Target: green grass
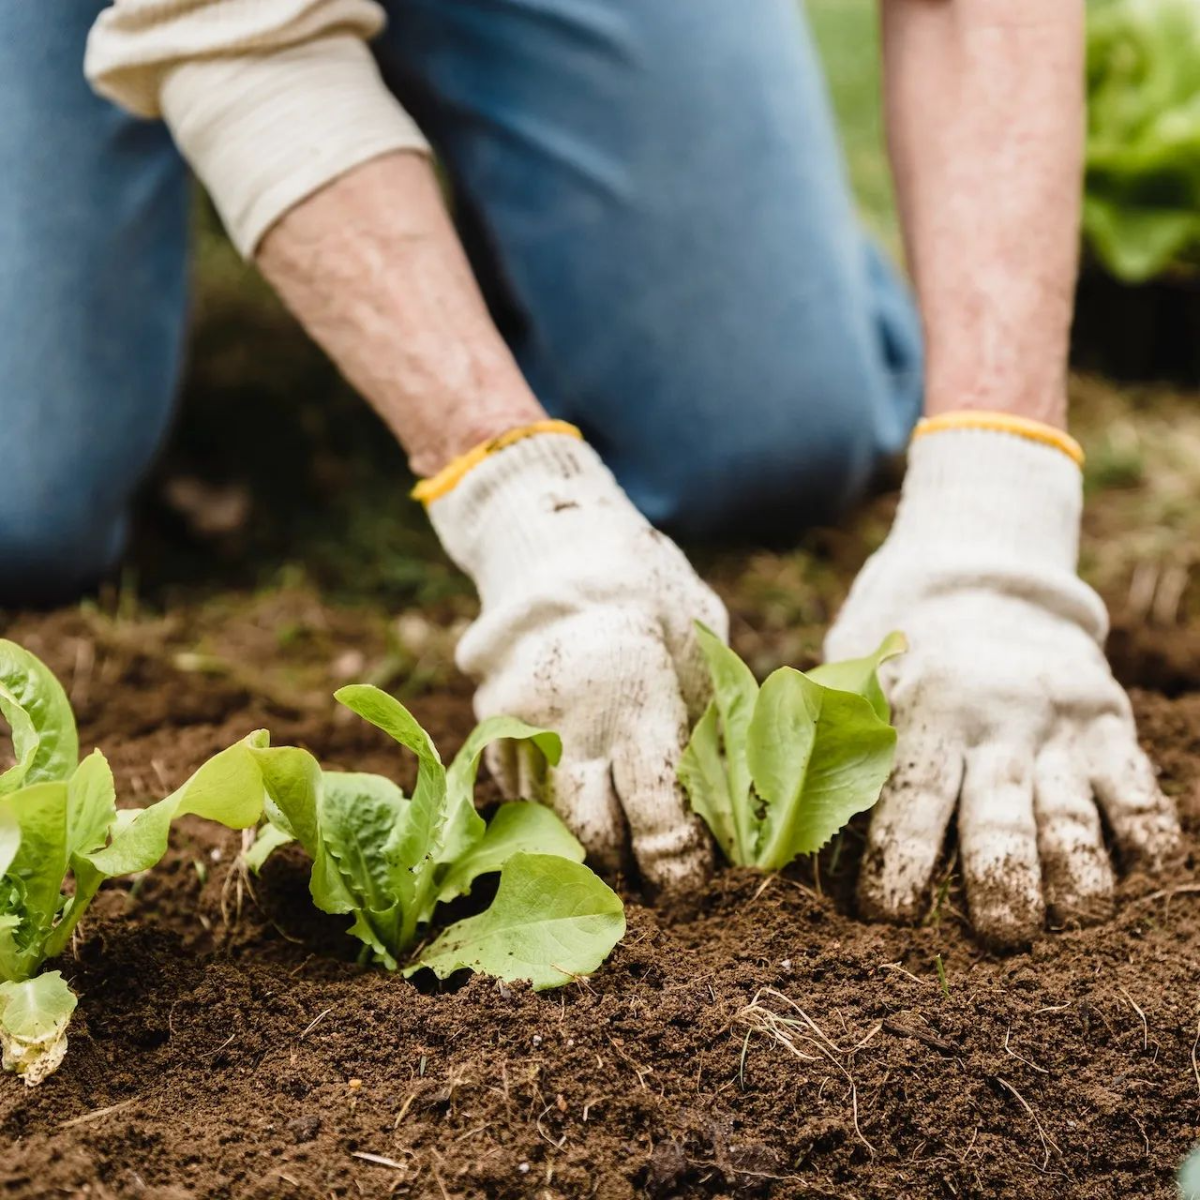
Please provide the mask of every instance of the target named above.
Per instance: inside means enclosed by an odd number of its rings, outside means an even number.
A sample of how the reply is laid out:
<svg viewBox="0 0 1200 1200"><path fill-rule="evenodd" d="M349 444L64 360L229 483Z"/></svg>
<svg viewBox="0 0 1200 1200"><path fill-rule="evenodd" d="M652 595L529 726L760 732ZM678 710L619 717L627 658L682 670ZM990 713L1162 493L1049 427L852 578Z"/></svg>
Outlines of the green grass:
<svg viewBox="0 0 1200 1200"><path fill-rule="evenodd" d="M881 98L880 55L877 0L808 0L807 5L812 29L821 54L840 129L851 181L865 222L895 254L899 250L899 235L891 179L885 151Z"/></svg>

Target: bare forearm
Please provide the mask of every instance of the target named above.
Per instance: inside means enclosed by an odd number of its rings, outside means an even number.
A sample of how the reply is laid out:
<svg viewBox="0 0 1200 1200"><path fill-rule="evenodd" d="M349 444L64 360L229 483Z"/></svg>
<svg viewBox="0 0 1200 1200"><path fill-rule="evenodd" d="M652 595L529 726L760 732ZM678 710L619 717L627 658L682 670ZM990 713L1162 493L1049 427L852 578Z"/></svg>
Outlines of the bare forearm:
<svg viewBox="0 0 1200 1200"><path fill-rule="evenodd" d="M1065 424L1065 377L1077 251L1084 112L1083 79L1083 0L883 0L889 141L909 258L920 300L927 343L927 415L968 408L1006 411L1061 426Z"/></svg>
<svg viewBox="0 0 1200 1200"><path fill-rule="evenodd" d="M416 473L431 475L455 456L489 437L545 416L490 318L444 206L432 167L422 155L399 153L368 162L327 186L286 214L263 239L255 259L263 273L312 336L325 349L348 380L364 395L404 445Z"/></svg>

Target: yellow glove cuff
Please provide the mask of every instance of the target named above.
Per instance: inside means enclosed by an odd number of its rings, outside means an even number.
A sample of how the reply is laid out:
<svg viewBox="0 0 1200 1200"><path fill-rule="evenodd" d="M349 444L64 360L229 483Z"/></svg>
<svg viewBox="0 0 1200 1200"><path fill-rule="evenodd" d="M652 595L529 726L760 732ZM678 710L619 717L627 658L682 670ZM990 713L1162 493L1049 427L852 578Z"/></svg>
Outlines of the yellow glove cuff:
<svg viewBox="0 0 1200 1200"><path fill-rule="evenodd" d="M577 427L567 422L555 419L546 419L512 429L481 443L454 459L435 475L419 481L410 494L425 506L444 496L454 489L469 472L489 457L511 445L528 437L541 434L560 434L582 440L582 433Z"/></svg>
<svg viewBox="0 0 1200 1200"><path fill-rule="evenodd" d="M1049 446L1062 452L1081 468L1084 462L1084 452L1079 443L1063 430L1035 420L1003 412L961 410L918 421L913 433L913 440L936 433L955 430L984 430L1006 433Z"/></svg>

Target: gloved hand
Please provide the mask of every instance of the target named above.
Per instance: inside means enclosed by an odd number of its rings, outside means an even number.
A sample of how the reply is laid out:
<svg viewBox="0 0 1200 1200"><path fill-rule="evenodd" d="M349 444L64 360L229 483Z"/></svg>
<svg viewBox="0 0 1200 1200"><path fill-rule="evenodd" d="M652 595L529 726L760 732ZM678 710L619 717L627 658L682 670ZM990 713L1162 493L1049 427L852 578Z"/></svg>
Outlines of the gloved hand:
<svg viewBox="0 0 1200 1200"><path fill-rule="evenodd" d="M479 717L508 713L561 734L563 761L539 780L518 745L504 743L488 762L506 794L542 800L557 811L599 864L610 870L620 864L630 844L645 881L662 894L685 895L703 882L711 867L711 845L699 821L689 813L675 771L691 725L708 699L708 675L692 629L697 617L724 637L728 618L719 600L698 578L679 549L640 515L593 450L577 438L563 433L542 433L522 438L472 467L445 495L428 503L429 515L449 555L476 582L482 613L462 638L456 655L461 669L478 683L475 705Z"/></svg>
<svg viewBox="0 0 1200 1200"><path fill-rule="evenodd" d="M911 650L885 666L883 681L899 733L896 769L873 815L858 893L865 915L907 920L919 916L950 820L957 806L960 855L971 918L980 935L1003 946L1028 940L1043 924L1047 907L1053 923L1099 919L1110 910L1114 878L1101 831L1097 800L1126 860L1155 864L1176 847L1179 830L1173 807L1158 788L1152 766L1139 746L1129 702L1102 654L1108 620L1101 600L1076 574L1082 494L1081 471L1065 450L996 429L947 429L914 440L899 510L889 538L862 570L825 644L828 659L866 655L891 628L906 633Z"/></svg>

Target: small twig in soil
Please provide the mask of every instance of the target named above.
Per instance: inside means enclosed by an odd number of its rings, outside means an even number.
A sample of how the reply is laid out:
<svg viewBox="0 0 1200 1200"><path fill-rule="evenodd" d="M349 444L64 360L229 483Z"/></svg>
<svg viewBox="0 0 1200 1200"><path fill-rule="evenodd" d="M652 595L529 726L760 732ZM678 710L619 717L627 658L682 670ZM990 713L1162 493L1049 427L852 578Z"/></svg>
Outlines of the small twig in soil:
<svg viewBox="0 0 1200 1200"><path fill-rule="evenodd" d="M438 1186L442 1196L443 1200L450 1200L449 1194L436 1168L431 1163L430 1169L434 1179Z"/></svg>
<svg viewBox="0 0 1200 1200"><path fill-rule="evenodd" d="M970 1142L962 1153L958 1159L960 1165L964 1164L966 1159L969 1155L977 1140L981 1124L977 1123Z"/></svg>
<svg viewBox="0 0 1200 1200"><path fill-rule="evenodd" d="M1138 1127L1143 1137L1145 1145L1145 1153L1148 1158L1150 1154L1150 1142L1147 1134L1145 1128L1142 1123L1137 1117L1130 1114L1133 1120Z"/></svg>
<svg viewBox="0 0 1200 1200"><path fill-rule="evenodd" d="M768 875L763 880L749 902L751 905L756 902L773 882L777 879L777 875Z"/></svg>
<svg viewBox="0 0 1200 1200"><path fill-rule="evenodd" d="M319 1014L299 1035L298 1040L302 1040L327 1016L333 1011L333 1008L328 1008Z"/></svg>
<svg viewBox="0 0 1200 1200"><path fill-rule="evenodd" d="M863 1038L846 1053L851 1057L868 1044L883 1028L882 1022L875 1025Z"/></svg>
<svg viewBox="0 0 1200 1200"><path fill-rule="evenodd" d="M881 969L893 970L905 976L914 982L924 986L929 982L918 977L911 972L904 968L898 963L881 964Z"/></svg>
<svg viewBox="0 0 1200 1200"><path fill-rule="evenodd" d="M214 1050L209 1053L208 1057L214 1057L233 1042L236 1036L236 1032L231 1034L223 1043Z"/></svg>
<svg viewBox="0 0 1200 1200"><path fill-rule="evenodd" d="M1171 888L1158 891L1130 902L1126 908L1130 909L1165 898L1169 900L1179 894L1200 894L1200 884L1184 884Z"/></svg>
<svg viewBox="0 0 1200 1200"><path fill-rule="evenodd" d="M416 1097L416 1092L411 1092L406 1097L394 1120L393 1128L397 1130L407 1114Z"/></svg>
<svg viewBox="0 0 1200 1200"><path fill-rule="evenodd" d="M1049 1163L1051 1146L1061 1159L1062 1155L1061 1150L1045 1131L1033 1110L1021 1095L1015 1087L999 1076L995 1076L996 1080L1012 1094L1020 1103L1032 1120L1042 1142L1044 1153L1044 1160L1040 1170L1045 1173Z"/></svg>
<svg viewBox="0 0 1200 1200"><path fill-rule="evenodd" d="M137 1103L137 1097L128 1100L104 1107L60 1123L59 1128L64 1129L71 1128L98 1120L129 1107Z"/></svg>
<svg viewBox="0 0 1200 1200"><path fill-rule="evenodd" d="M397 1170L408 1171L408 1165L392 1158L367 1152L354 1151L349 1153L351 1157L376 1165L382 1166Z"/></svg>
<svg viewBox="0 0 1200 1200"><path fill-rule="evenodd" d="M1148 1023L1145 1013L1137 1003L1132 998L1123 986L1120 990L1128 1002L1133 1008L1140 1018L1143 1029L1143 1046L1144 1050L1148 1050Z"/></svg>
<svg viewBox="0 0 1200 1200"><path fill-rule="evenodd" d="M1191 1049L1191 1061L1197 1084L1198 1091L1200 1091L1200 1064L1197 1057L1197 1050L1200 1045L1200 1023L1198 1023L1196 1036Z"/></svg>
<svg viewBox="0 0 1200 1200"><path fill-rule="evenodd" d="M1007 1027L1004 1042L1004 1048L1005 1052L1021 1063L1042 1074L1050 1074L1047 1069L1036 1064L1013 1051L1010 1046L1011 1026Z"/></svg>
<svg viewBox="0 0 1200 1200"><path fill-rule="evenodd" d="M549 1135L543 1127L542 1122L543 1117L556 1106L552 1103L546 1105L538 1116L535 1121L535 1126L540 1136L556 1149L561 1149L568 1138L565 1132L557 1141Z"/></svg>
<svg viewBox="0 0 1200 1200"><path fill-rule="evenodd" d="M940 1051L953 1054L957 1052L957 1048L952 1043L920 1030L907 1027L891 1020L883 1020L882 1025L883 1030L895 1036L912 1038Z"/></svg>

